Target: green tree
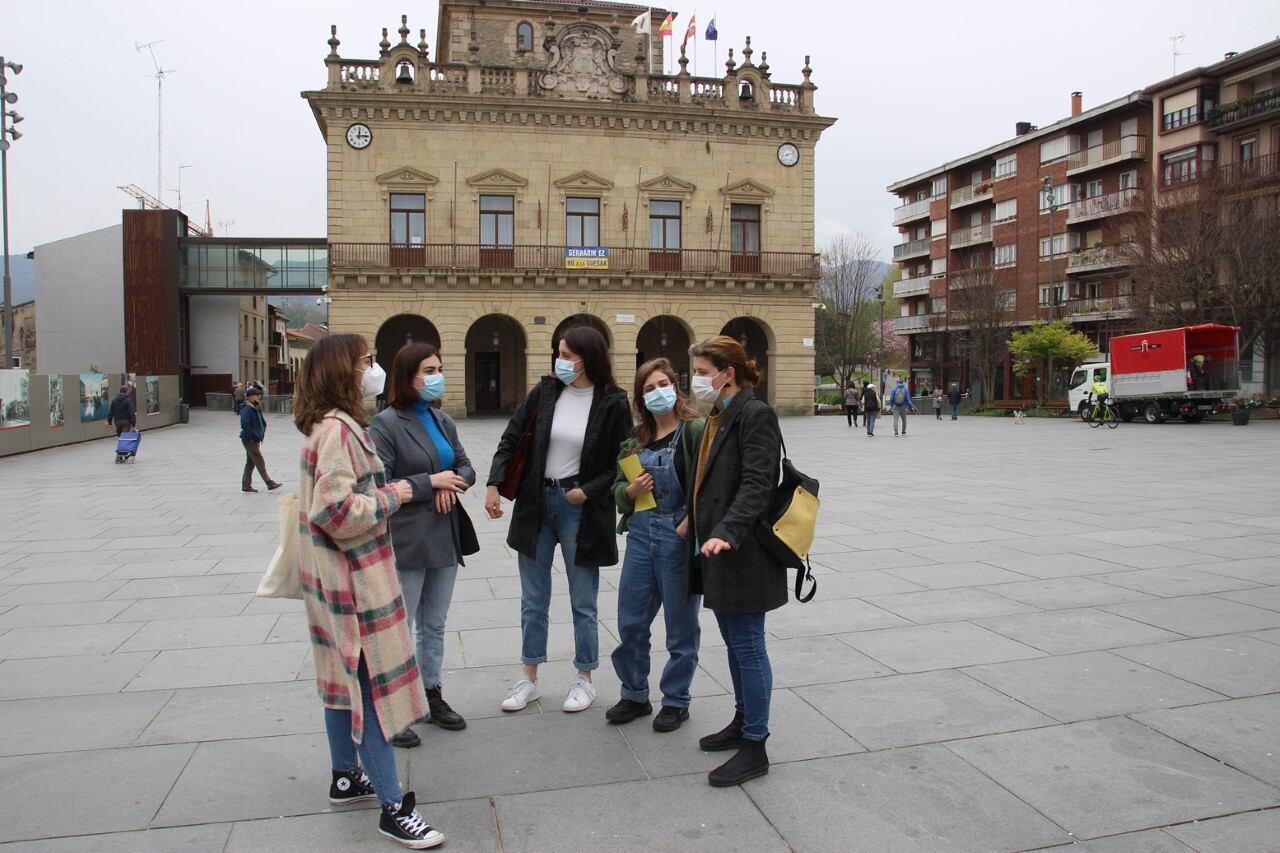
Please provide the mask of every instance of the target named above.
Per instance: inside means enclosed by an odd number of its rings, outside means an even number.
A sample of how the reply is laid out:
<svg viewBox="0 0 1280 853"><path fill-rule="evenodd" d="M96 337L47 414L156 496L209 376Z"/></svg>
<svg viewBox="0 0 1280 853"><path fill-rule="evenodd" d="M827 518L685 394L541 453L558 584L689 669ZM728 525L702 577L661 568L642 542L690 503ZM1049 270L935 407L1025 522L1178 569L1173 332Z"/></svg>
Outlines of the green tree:
<svg viewBox="0 0 1280 853"><path fill-rule="evenodd" d="M1036 367L1040 367L1042 376L1052 376L1055 364L1068 372L1087 358L1097 353L1097 347L1087 335L1072 330L1066 321L1060 320L1054 322L1035 325L1025 331L1015 331L1008 342L1008 349L1013 359L1013 370L1019 375L1024 375ZM1043 402L1046 382L1040 382L1039 401Z"/></svg>
<svg viewBox="0 0 1280 853"><path fill-rule="evenodd" d="M815 366L820 373L831 373L838 385L845 386L855 371L855 365L863 363L874 346L873 320L878 307L874 300L881 269L876 243L864 233L838 235L832 239L822 254L822 276L818 284L817 292L820 302L816 307L815 324Z"/></svg>

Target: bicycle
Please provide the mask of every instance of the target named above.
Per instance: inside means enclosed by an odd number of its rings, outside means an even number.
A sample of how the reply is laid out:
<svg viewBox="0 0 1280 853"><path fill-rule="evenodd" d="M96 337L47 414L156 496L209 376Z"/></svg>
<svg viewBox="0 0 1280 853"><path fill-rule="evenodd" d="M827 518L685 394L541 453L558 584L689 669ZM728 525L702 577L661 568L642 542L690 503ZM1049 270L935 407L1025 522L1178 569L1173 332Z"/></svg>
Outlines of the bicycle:
<svg viewBox="0 0 1280 853"><path fill-rule="evenodd" d="M1103 399L1093 401L1092 405L1087 411L1086 422L1095 429L1105 425L1109 428L1114 429L1118 427L1119 421L1118 413L1108 397ZM1092 394L1089 399L1093 399Z"/></svg>

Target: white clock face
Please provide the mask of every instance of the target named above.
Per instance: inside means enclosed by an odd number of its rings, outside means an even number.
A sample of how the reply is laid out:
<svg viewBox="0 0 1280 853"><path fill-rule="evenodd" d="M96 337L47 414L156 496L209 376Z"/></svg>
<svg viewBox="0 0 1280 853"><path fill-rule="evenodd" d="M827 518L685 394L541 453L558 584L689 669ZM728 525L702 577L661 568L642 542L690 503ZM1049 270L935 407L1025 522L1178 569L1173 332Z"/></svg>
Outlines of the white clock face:
<svg viewBox="0 0 1280 853"><path fill-rule="evenodd" d="M790 167L796 165L799 159L799 152L796 146L791 143L785 143L778 147L777 157L780 163L785 166Z"/></svg>
<svg viewBox="0 0 1280 853"><path fill-rule="evenodd" d="M351 147L357 149L363 149L369 146L372 141L372 133L370 129L366 124L358 123L350 126L346 133L346 140Z"/></svg>

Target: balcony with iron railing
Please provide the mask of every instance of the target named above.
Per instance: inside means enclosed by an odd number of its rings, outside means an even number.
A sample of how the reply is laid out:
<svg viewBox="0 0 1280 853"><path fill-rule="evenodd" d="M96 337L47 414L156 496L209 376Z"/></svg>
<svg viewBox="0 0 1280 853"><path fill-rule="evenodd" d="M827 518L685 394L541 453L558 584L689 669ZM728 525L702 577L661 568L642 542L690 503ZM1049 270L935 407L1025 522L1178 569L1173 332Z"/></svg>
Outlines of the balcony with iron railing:
<svg viewBox="0 0 1280 853"><path fill-rule="evenodd" d="M1056 307L1056 315L1079 320L1090 316L1105 317L1129 312L1132 300L1130 296L1124 295L1102 297L1068 298L1059 302Z"/></svg>
<svg viewBox="0 0 1280 853"><path fill-rule="evenodd" d="M651 250L647 248L608 248L589 259L570 258L571 250L579 247L515 245L443 244L412 245L380 243L330 243L329 248L330 269L334 273L381 270L449 272L464 271L519 272L562 272L595 275L612 272L787 277L815 281L819 276L819 255L811 253L781 252L743 252L707 249Z"/></svg>
<svg viewBox="0 0 1280 853"><path fill-rule="evenodd" d="M986 180L979 183L966 187L959 188L950 194L949 207L953 209L971 204L992 200L994 189L994 181Z"/></svg>
<svg viewBox="0 0 1280 853"><path fill-rule="evenodd" d="M944 315L938 314L916 314L918 315L901 316L893 319L893 330L894 334L900 334L925 331L933 327L939 318Z"/></svg>
<svg viewBox="0 0 1280 853"><path fill-rule="evenodd" d="M1137 211L1142 207L1144 199L1143 190L1137 186L1120 191L1078 200L1066 206L1068 224L1072 224Z"/></svg>
<svg viewBox="0 0 1280 853"><path fill-rule="evenodd" d="M1207 113L1206 123L1209 128L1221 132L1248 121L1273 117L1280 113L1280 86L1245 97L1232 102L1219 105Z"/></svg>
<svg viewBox="0 0 1280 853"><path fill-rule="evenodd" d="M927 198L901 205L894 210L893 223L896 226L918 219L929 217L931 199Z"/></svg>
<svg viewBox="0 0 1280 853"><path fill-rule="evenodd" d="M893 260L899 261L913 257L922 256L927 256L930 251L930 246L931 240L927 237L898 244L893 247Z"/></svg>
<svg viewBox="0 0 1280 853"><path fill-rule="evenodd" d="M1067 274L1079 274L1108 269L1130 266L1134 261L1134 245L1122 245L1120 246L1098 246L1073 252L1067 257Z"/></svg>
<svg viewBox="0 0 1280 853"><path fill-rule="evenodd" d="M1216 179L1220 186L1234 188L1247 186L1257 182L1274 180L1280 176L1280 152L1275 152L1270 154L1221 165L1217 170Z"/></svg>
<svg viewBox="0 0 1280 853"><path fill-rule="evenodd" d="M990 223L980 225L964 227L954 230L951 235L949 245L951 249L992 242L992 227Z"/></svg>
<svg viewBox="0 0 1280 853"><path fill-rule="evenodd" d="M934 276L926 274L911 278L901 279L894 284L893 293L894 298L900 299L928 294L930 282Z"/></svg>
<svg viewBox="0 0 1280 853"><path fill-rule="evenodd" d="M1147 137L1140 135L1130 135L1099 145L1093 146L1070 155L1067 160L1067 169L1066 174L1070 176L1130 160L1140 160L1145 158L1147 147Z"/></svg>

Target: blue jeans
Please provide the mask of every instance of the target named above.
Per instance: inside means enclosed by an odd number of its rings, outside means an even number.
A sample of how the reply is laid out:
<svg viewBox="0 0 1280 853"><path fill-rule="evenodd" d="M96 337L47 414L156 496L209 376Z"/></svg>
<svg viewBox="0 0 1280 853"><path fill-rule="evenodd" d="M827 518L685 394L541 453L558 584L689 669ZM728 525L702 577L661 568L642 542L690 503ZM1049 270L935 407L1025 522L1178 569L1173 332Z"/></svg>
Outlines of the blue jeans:
<svg viewBox="0 0 1280 853"><path fill-rule="evenodd" d="M954 404L950 404L951 417L953 420L958 418L958 403Z"/></svg>
<svg viewBox="0 0 1280 853"><path fill-rule="evenodd" d="M526 665L537 665L546 662L552 584L551 571L555 545L559 543L566 570L575 636L575 667L584 673L598 668L598 629L597 612L599 577L599 568L580 566L576 563L576 544L582 510L566 501L565 490L558 487L545 487L542 525L537 539L534 559L520 553L518 559L522 596L521 606L522 662Z"/></svg>
<svg viewBox="0 0 1280 853"><path fill-rule="evenodd" d="M743 739L753 741L764 741L769 735L768 723L772 686L772 672L765 642L764 628L765 613L730 613L714 612L726 645L730 672L734 690L736 710L744 715Z"/></svg>
<svg viewBox="0 0 1280 853"><path fill-rule="evenodd" d="M864 412L864 420L866 427L867 435L873 435L878 412L878 410L868 410Z"/></svg>
<svg viewBox="0 0 1280 853"><path fill-rule="evenodd" d="M399 572L405 604L416 643L416 653L424 688L431 689L440 688L443 662L445 624L454 589L458 568L456 564L445 568L404 570Z"/></svg>
<svg viewBox="0 0 1280 853"><path fill-rule="evenodd" d="M900 432L905 435L907 430L907 421L908 407L905 405L895 405L892 409L892 416L895 435L899 433L899 423L901 426Z"/></svg>
<svg viewBox="0 0 1280 853"><path fill-rule="evenodd" d="M364 728L362 741L358 746L352 741L351 712L325 708L324 717L330 752L332 769L340 771L349 771L361 766L368 775L381 804L385 806L394 806L402 801L403 793L398 778L393 747L384 737L378 720L366 664L362 654L359 665L358 675L364 710Z"/></svg>

